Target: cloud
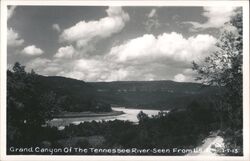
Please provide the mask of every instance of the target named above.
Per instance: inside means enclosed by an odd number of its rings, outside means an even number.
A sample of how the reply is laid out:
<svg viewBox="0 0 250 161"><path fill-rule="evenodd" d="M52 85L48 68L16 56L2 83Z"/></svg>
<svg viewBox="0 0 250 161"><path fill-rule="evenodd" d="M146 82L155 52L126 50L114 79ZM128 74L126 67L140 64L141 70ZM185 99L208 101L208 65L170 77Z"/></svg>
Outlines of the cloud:
<svg viewBox="0 0 250 161"><path fill-rule="evenodd" d="M17 6L10 6L9 8L8 6L7 13L7 19L9 20L13 15L15 11L16 7Z"/></svg>
<svg viewBox="0 0 250 161"><path fill-rule="evenodd" d="M26 47L20 52L24 55L31 56L36 56L40 55L44 53L44 51L39 48L38 49L35 45L31 45Z"/></svg>
<svg viewBox="0 0 250 161"><path fill-rule="evenodd" d="M68 42L70 43L75 42L77 46L78 47L82 47L87 46L90 41L97 40L109 37L113 34L120 32L124 27L126 22L129 20L129 15L125 12L123 11L121 7L109 7L106 11L107 15L108 16L100 19L101 20L95 21L87 21L89 22L84 21L84 20L77 23L73 26L64 30L60 36L60 38L59 38L61 42Z"/></svg>
<svg viewBox="0 0 250 161"><path fill-rule="evenodd" d="M185 69L180 73L175 75L173 80L179 82L194 82L195 78L197 75L197 73L193 70L191 68L187 68Z"/></svg>
<svg viewBox="0 0 250 161"><path fill-rule="evenodd" d="M52 60L50 60L46 58L42 58L38 57L38 58L33 59L27 63L26 64L27 71L28 70L34 69L36 73L42 74L45 75L49 74L42 71L51 64Z"/></svg>
<svg viewBox="0 0 250 161"><path fill-rule="evenodd" d="M142 62L144 61L148 61L167 59L171 59L177 61L191 62L191 61L200 59L205 57L207 53L216 42L216 40L213 36L209 35L203 35L201 34L194 37L185 38L180 34L174 32L170 33L164 33L156 37L150 34L146 34L140 37L131 40L125 43L118 46L113 47L108 55L119 62L132 61L138 61Z"/></svg>
<svg viewBox="0 0 250 161"><path fill-rule="evenodd" d="M156 9L152 9L150 12L150 13L147 14L147 21L143 24L145 25L145 29L147 32L151 32L152 30L160 27L160 23L159 23L157 11Z"/></svg>
<svg viewBox="0 0 250 161"><path fill-rule="evenodd" d="M76 51L72 45L68 46L59 48L57 52L54 56L56 58L63 58L68 59L66 58L71 58L75 55L73 54L76 54Z"/></svg>
<svg viewBox="0 0 250 161"><path fill-rule="evenodd" d="M63 71L59 73L58 76L62 76L75 79L81 80L85 78L86 77L83 72L76 71L66 72Z"/></svg>
<svg viewBox="0 0 250 161"><path fill-rule="evenodd" d="M203 23L191 21L187 22L183 22L186 23L192 24L193 28L190 29L194 31L198 29L214 28L218 28L222 27L225 23L230 21L230 18L236 14L235 10L236 8L237 7L224 6L222 7L203 7L203 11L204 10L202 15L207 18L207 21Z"/></svg>
<svg viewBox="0 0 250 161"><path fill-rule="evenodd" d="M164 33L158 36L148 34L132 39L113 47L106 54L100 55L79 55L78 52L72 45L59 48L52 60L38 58L30 61L27 66L31 66L36 71L40 74L47 75L55 75L68 77L86 81L109 81L150 80L162 80L189 81L193 81L194 73L191 68L191 61L194 60L202 59L208 55L215 44L216 40L213 36L200 34L200 35L185 38L180 34L174 32L170 33Z"/></svg>
<svg viewBox="0 0 250 161"><path fill-rule="evenodd" d="M24 40L20 38L19 34L12 28L9 28L8 26L7 33L7 46L10 47L17 47L23 45L24 41ZM11 6L7 8L7 20L8 20L13 16L15 12L16 6Z"/></svg>
<svg viewBox="0 0 250 161"><path fill-rule="evenodd" d="M7 31L7 44L9 47L13 47L20 46L24 43L24 40L20 38L19 34L11 28L10 27Z"/></svg>
<svg viewBox="0 0 250 161"><path fill-rule="evenodd" d="M148 18L151 18L157 16L156 11L156 9L152 9L148 15Z"/></svg>
<svg viewBox="0 0 250 161"><path fill-rule="evenodd" d="M61 30L60 26L57 24L53 24L52 27L52 29L58 32L62 31Z"/></svg>
<svg viewBox="0 0 250 161"><path fill-rule="evenodd" d="M74 78L78 77L79 78L78 76L82 76L80 78L84 79L85 80L91 81L96 80L100 80L101 75L106 75L105 68L107 68L107 64L106 63L101 61L102 60L94 59L90 59L80 58L82 59L75 60L72 65L73 70L66 74L69 75L73 75Z"/></svg>
<svg viewBox="0 0 250 161"><path fill-rule="evenodd" d="M63 62L57 59L53 59L51 60L47 58L44 58L38 57L29 61L26 65L27 70L29 70L34 69L36 73L38 73L44 75L60 75L57 73L63 72L61 71L66 71L70 69L72 68L70 67L72 66L68 65L74 62L66 63L68 62Z"/></svg>
<svg viewBox="0 0 250 161"><path fill-rule="evenodd" d="M36 58L31 61L27 64L28 67L32 69L34 68L38 69L37 68L42 66L43 67L48 65L48 63L52 62L52 61L46 58L42 58L38 57L39 58Z"/></svg>
<svg viewBox="0 0 250 161"><path fill-rule="evenodd" d="M174 76L174 81L181 82L185 82L186 81L186 77L182 74L178 74Z"/></svg>
<svg viewBox="0 0 250 161"><path fill-rule="evenodd" d="M20 38L19 34L12 28L9 28L8 26L7 33L7 46L10 47L17 47L23 45L24 41L24 40ZM8 20L13 16L15 12L16 6L11 6L7 8L7 20Z"/></svg>

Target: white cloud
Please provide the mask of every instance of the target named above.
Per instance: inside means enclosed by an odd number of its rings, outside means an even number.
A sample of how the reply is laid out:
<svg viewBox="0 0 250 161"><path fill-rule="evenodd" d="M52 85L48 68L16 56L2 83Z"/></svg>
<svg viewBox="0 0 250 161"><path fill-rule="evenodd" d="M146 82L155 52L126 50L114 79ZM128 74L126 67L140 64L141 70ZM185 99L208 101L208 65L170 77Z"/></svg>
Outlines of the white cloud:
<svg viewBox="0 0 250 161"><path fill-rule="evenodd" d="M85 78L85 76L83 72L76 71L72 71L67 73L62 72L58 74L66 77L67 77L76 79L81 80Z"/></svg>
<svg viewBox="0 0 250 161"><path fill-rule="evenodd" d="M83 76L82 78L87 81L93 81L98 80L107 79L108 75L113 71L108 64L110 62L106 62L98 58L94 58L90 59L80 58L82 59L76 60L73 62L72 63L72 71L70 71L70 74L79 75L77 72L83 73L80 75Z"/></svg>
<svg viewBox="0 0 250 161"><path fill-rule="evenodd" d="M194 82L195 78L197 75L197 73L193 70L191 68L187 68L183 70L182 73L177 74L175 75L173 80L179 82Z"/></svg>
<svg viewBox="0 0 250 161"><path fill-rule="evenodd" d="M25 47L22 51L21 53L28 56L35 56L40 55L44 53L44 51L39 48L38 49L35 45L32 45Z"/></svg>
<svg viewBox="0 0 250 161"><path fill-rule="evenodd" d="M128 78L129 72L127 70L123 69L119 69L119 70L114 71L111 73L110 74L107 78L106 81L112 81L116 80L117 81L125 80L126 78L127 76Z"/></svg>
<svg viewBox="0 0 250 161"><path fill-rule="evenodd" d="M148 15L148 18L151 18L156 16L156 9L152 9Z"/></svg>
<svg viewBox="0 0 250 161"><path fill-rule="evenodd" d="M52 29L58 32L62 31L61 30L60 26L57 24L53 24L52 27Z"/></svg>
<svg viewBox="0 0 250 161"><path fill-rule="evenodd" d="M108 53L101 55L80 55L78 50L73 48L71 45L59 48L57 52L52 60L37 58L31 61L26 65L31 67L40 74L47 75L55 75L68 77L86 81L104 81L149 80L162 80L189 81L193 81L194 73L191 68L191 61L207 56L207 55L213 47L217 39L209 35L199 35L192 37L185 38L180 34L173 32L171 33L164 33L158 36L150 35L148 34L125 42L112 48Z"/></svg>
<svg viewBox="0 0 250 161"><path fill-rule="evenodd" d="M7 13L7 19L9 20L13 15L15 11L16 6L10 6L9 8L8 6Z"/></svg>
<svg viewBox="0 0 250 161"><path fill-rule="evenodd" d="M7 45L11 47L14 47L22 45L24 42L24 40L20 38L19 34L11 28L10 27L7 31Z"/></svg>
<svg viewBox="0 0 250 161"><path fill-rule="evenodd" d="M104 59L96 58L88 59L83 58L76 60L72 61L70 65L71 69L72 70L66 70L69 68L62 70L63 71L57 74L59 75L83 80L86 81L117 81L126 80L127 78L131 78L131 74L129 70L125 67L119 66L119 64L113 63L114 62L108 60L104 61Z"/></svg>
<svg viewBox="0 0 250 161"><path fill-rule="evenodd" d="M136 38L118 46L113 47L110 52L108 56L119 62L131 61L135 60L138 61L143 62L143 60L148 60L150 61L158 59L171 59L177 61L192 62L190 61L201 59L199 58L204 58L211 49L216 42L216 40L213 36L207 35L198 35L194 37L185 38L180 34L173 32L171 33L164 33L156 37L154 35L150 35L146 34L141 37Z"/></svg>
<svg viewBox="0 0 250 161"><path fill-rule="evenodd" d="M24 40L20 38L19 34L12 28L8 28L7 31L7 46L10 47L14 47L21 46L24 42ZM8 20L13 16L15 12L16 6L11 6L7 8L7 20Z"/></svg>
<svg viewBox="0 0 250 161"><path fill-rule="evenodd" d="M146 35L131 40L118 46L112 48L109 54L101 56L88 58L82 58L71 62L70 66L71 70L63 69L59 75L80 79L87 81L107 81L130 80L156 80L169 79L179 81L194 81L193 78L194 73L191 68L184 67L186 66L191 66L191 61L196 60L200 57L205 57L217 40L209 35L198 35L194 37L184 38L181 34L173 33L165 33L156 37L152 35ZM182 67L179 64L188 64Z"/></svg>
<svg viewBox="0 0 250 161"><path fill-rule="evenodd" d="M76 52L73 46L72 45L68 46L59 48L57 52L54 56L56 58L72 58Z"/></svg>
<svg viewBox="0 0 250 161"><path fill-rule="evenodd" d="M119 32L124 28L125 24L129 19L129 15L125 12L123 11L121 7L110 7L106 10L107 16L107 17L102 18L98 21L87 21L89 22L83 21L85 20L79 22L73 26L69 28L64 30L60 36L60 41L67 42L71 42L69 43L75 42L78 47L82 47L88 45L89 42L95 39L101 39L109 37L113 34Z"/></svg>
<svg viewBox="0 0 250 161"><path fill-rule="evenodd" d="M46 66L43 68L43 71L44 73L54 73L60 71L62 69L58 66L56 65L56 66L54 66L52 64L48 64L48 66ZM51 65L52 65L52 66Z"/></svg>
<svg viewBox="0 0 250 161"><path fill-rule="evenodd" d="M185 82L186 80L186 79L185 75L181 74L178 74L174 76L174 81L181 82Z"/></svg>
<svg viewBox="0 0 250 161"><path fill-rule="evenodd" d="M26 63L26 67L28 71L29 70L34 69L36 73L44 75L59 75L57 74L63 71L66 71L70 69L71 69L70 63L58 61L58 59L54 59L50 60L51 59L38 57L36 58L35 58Z"/></svg>
<svg viewBox="0 0 250 161"><path fill-rule="evenodd" d="M187 75L191 75L196 74L196 72L190 68L186 68L188 69L184 69L183 72L183 73Z"/></svg>
<svg viewBox="0 0 250 161"><path fill-rule="evenodd" d="M235 11L236 7L224 6L222 7L203 7L204 12L203 13L202 15L207 18L207 21L203 23L191 21L190 22L186 22L184 23L189 23L193 25L193 29L190 30L193 30L198 29L215 28L219 28L223 26L226 22L229 22L231 17L236 13Z"/></svg>
<svg viewBox="0 0 250 161"><path fill-rule="evenodd" d="M41 71L49 65L49 63L53 62L52 61L46 58L42 58L38 57L39 58L36 58L30 61L26 64L26 68L29 70L34 69L35 71L36 72L41 74L45 74L46 73L41 73Z"/></svg>

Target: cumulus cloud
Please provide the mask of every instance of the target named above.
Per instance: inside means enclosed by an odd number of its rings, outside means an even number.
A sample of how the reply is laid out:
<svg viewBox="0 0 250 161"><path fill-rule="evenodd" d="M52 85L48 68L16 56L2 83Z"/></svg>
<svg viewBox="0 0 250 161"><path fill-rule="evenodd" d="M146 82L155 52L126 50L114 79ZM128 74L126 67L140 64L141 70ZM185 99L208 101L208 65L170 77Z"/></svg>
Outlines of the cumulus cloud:
<svg viewBox="0 0 250 161"><path fill-rule="evenodd" d="M71 70L73 65L74 61L66 62L64 62L60 60L56 59L51 59L38 57L29 61L26 65L27 70L29 70L34 69L36 73L38 73L44 75L60 75L59 73L65 72ZM67 76L62 74L61 76ZM71 77L71 78L75 78L73 77ZM78 78L79 80L79 77Z"/></svg>
<svg viewBox="0 0 250 161"><path fill-rule="evenodd" d="M7 45L11 47L14 47L22 45L24 42L24 40L20 38L19 34L11 28L10 27L7 31Z"/></svg>
<svg viewBox="0 0 250 161"><path fill-rule="evenodd" d="M193 82L195 77L197 76L197 73L190 68L187 68L183 70L182 73L177 74L175 75L173 80L179 82Z"/></svg>
<svg viewBox="0 0 250 161"><path fill-rule="evenodd" d="M137 61L148 60L152 61L153 60L165 58L168 59L172 59L176 61L186 61L188 62L199 59L204 57L209 49L216 43L216 39L210 35L198 35L194 37L185 38L180 34L174 32L170 33L164 33L156 37L154 35L148 34L142 36L131 40L125 43L118 46L112 48L109 54L109 56L114 58L116 61L121 62L137 60Z"/></svg>
<svg viewBox="0 0 250 161"><path fill-rule="evenodd" d="M17 31L16 32L13 28L9 28L8 26L7 33L7 46L10 47L16 47L21 46L24 42L24 40L20 38L20 37ZM8 20L13 16L15 12L16 6L9 6L7 9L7 20Z"/></svg>
<svg viewBox="0 0 250 161"><path fill-rule="evenodd" d="M44 69L48 67L49 66L51 66L52 60L46 59L48 58L42 58L38 57L34 59L33 59L27 63L26 64L26 68L28 71L32 69L34 69L36 73L42 74L43 75L47 75L48 73L52 73L50 72L44 72Z"/></svg>
<svg viewBox="0 0 250 161"><path fill-rule="evenodd" d="M26 47L20 52L24 55L31 56L37 56L43 54L44 52L42 49L38 48L34 45L31 45Z"/></svg>
<svg viewBox="0 0 250 161"><path fill-rule="evenodd" d="M60 26L57 24L53 24L52 27L52 29L58 32L62 31L61 30Z"/></svg>
<svg viewBox="0 0 250 161"><path fill-rule="evenodd" d="M72 45L68 46L59 48L57 52L54 56L56 58L67 58L65 59L70 58L71 58L75 55L73 54L76 54L76 51Z"/></svg>
<svg viewBox="0 0 250 161"><path fill-rule="evenodd" d="M209 35L199 35L185 38L180 34L173 32L171 33L164 33L158 36L151 35L147 34L130 40L113 47L112 49L105 54L101 55L94 55L88 56L78 55L77 51L72 45L59 48L57 52L52 60L38 58L33 60L26 65L33 67L39 74L63 76L88 81L104 81L149 80L162 80L189 81L193 81L194 73L191 68L191 60L197 60L206 56L214 46L216 39Z"/></svg>
<svg viewBox="0 0 250 161"><path fill-rule="evenodd" d="M38 57L39 58L36 58L31 61L27 64L28 67L32 69L34 68L37 69L39 67L43 67L49 65L47 64L51 62L52 61L46 58L42 58Z"/></svg>
<svg viewBox="0 0 250 161"><path fill-rule="evenodd" d="M187 22L184 23L189 23L193 25L193 30L198 29L215 28L219 28L223 26L226 22L229 22L230 18L236 14L235 10L236 8L237 7L224 6L222 7L203 7L204 12L203 13L202 15L207 18L207 21L203 23L191 21Z"/></svg>
<svg viewBox="0 0 250 161"><path fill-rule="evenodd" d="M84 20L77 23L73 26L64 30L60 36L60 41L64 42L68 42L70 43L75 42L78 47L82 47L87 46L89 42L95 39L101 39L109 37L113 34L120 32L124 27L126 22L130 19L128 13L124 12L122 8L120 7L109 7L106 11L107 15L108 16L100 19L101 20L95 21L87 21L89 22L84 21Z"/></svg>
<svg viewBox="0 0 250 161"><path fill-rule="evenodd" d="M186 77L182 74L178 74L174 76L174 81L181 82L185 82L186 81Z"/></svg>
<svg viewBox="0 0 250 161"><path fill-rule="evenodd" d="M8 6L7 13L7 19L9 20L13 15L15 11L16 6L10 6L9 8Z"/></svg>

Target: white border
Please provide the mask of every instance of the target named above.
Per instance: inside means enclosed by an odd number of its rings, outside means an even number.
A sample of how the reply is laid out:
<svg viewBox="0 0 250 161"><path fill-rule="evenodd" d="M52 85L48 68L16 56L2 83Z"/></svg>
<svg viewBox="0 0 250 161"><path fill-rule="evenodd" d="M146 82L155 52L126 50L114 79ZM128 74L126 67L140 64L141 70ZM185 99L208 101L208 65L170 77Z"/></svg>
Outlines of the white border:
<svg viewBox="0 0 250 161"><path fill-rule="evenodd" d="M56 0L46 1L13 0L2 0L1 3L1 69L1 81L0 79L1 87L0 100L1 104L0 113L1 118L0 135L0 160L7 161L18 160L22 161L26 161L53 160L57 161L68 160L80 160L95 161L99 160L106 161L118 160L123 161L128 160L149 161L154 160L161 161L166 160L170 161L185 160L190 160L195 161L200 160L204 161L208 160L213 161L226 161L224 160L233 161L239 160L246 161L250 161L249 146L250 145L249 138L249 93L249 0L236 1L224 1L226 0L218 1L190 1L186 0L182 1L137 1L72 1L60 1ZM7 5L24 5L63 6L75 6L79 5L86 6L226 6L243 6L243 122L244 120L243 129L244 135L243 139L244 155L243 157L228 157L220 156L216 157L198 156L180 156L182 157L174 156L65 156L54 156L32 155L22 156L24 155L6 155L6 95L6 79L7 57Z"/></svg>

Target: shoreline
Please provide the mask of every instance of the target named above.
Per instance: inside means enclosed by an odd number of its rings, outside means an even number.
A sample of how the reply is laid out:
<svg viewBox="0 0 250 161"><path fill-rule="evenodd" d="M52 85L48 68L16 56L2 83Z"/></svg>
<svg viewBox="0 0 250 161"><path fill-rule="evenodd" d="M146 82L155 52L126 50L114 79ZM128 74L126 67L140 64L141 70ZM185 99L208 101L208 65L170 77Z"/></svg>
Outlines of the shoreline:
<svg viewBox="0 0 250 161"><path fill-rule="evenodd" d="M52 118L72 118L87 117L99 117L112 116L116 116L124 114L124 112L122 111L116 111L112 110L111 112L102 112L98 113L87 111L89 112L67 112L60 114L57 115Z"/></svg>

